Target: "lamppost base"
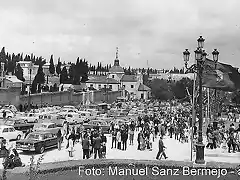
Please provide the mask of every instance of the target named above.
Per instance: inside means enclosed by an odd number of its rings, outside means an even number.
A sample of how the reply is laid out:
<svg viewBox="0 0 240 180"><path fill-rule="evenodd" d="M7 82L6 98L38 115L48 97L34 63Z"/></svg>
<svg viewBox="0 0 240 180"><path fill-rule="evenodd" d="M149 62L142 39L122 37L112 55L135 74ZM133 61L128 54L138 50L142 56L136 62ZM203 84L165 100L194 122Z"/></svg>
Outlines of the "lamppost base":
<svg viewBox="0 0 240 180"><path fill-rule="evenodd" d="M205 164L204 155L204 151L205 145L201 143L197 143L196 146L196 158L195 163L198 164Z"/></svg>

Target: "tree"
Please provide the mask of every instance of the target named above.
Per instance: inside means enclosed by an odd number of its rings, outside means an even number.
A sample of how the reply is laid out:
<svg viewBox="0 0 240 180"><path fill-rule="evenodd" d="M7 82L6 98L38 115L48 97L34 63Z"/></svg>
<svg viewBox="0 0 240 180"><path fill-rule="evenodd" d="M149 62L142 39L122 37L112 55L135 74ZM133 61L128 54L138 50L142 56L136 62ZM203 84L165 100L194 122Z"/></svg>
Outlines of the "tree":
<svg viewBox="0 0 240 180"><path fill-rule="evenodd" d="M59 76L61 72L61 68L62 64L60 60L60 57L58 60L58 63L56 67L56 71Z"/></svg>
<svg viewBox="0 0 240 180"><path fill-rule="evenodd" d="M156 99L163 100L168 100L173 98L173 94L169 85L165 80L155 79L151 82L151 90L153 95Z"/></svg>
<svg viewBox="0 0 240 180"><path fill-rule="evenodd" d="M232 102L236 104L240 104L240 91L236 91L231 94L231 98Z"/></svg>
<svg viewBox="0 0 240 180"><path fill-rule="evenodd" d="M50 74L55 74L55 68L53 60L53 55L51 55L50 59L50 63L49 70Z"/></svg>
<svg viewBox="0 0 240 180"><path fill-rule="evenodd" d="M76 70L75 64L73 63L72 63L69 69L69 81L71 84L75 84L78 82L75 82Z"/></svg>
<svg viewBox="0 0 240 180"><path fill-rule="evenodd" d="M35 80L37 84L44 84L45 82L45 74L44 74L42 65L39 65L37 74L36 75L34 79Z"/></svg>
<svg viewBox="0 0 240 180"><path fill-rule="evenodd" d="M63 84L67 84L68 82L68 74L67 69L68 68L64 67L63 68L60 75L60 83Z"/></svg>
<svg viewBox="0 0 240 180"><path fill-rule="evenodd" d="M18 79L22 81L25 81L25 78L23 76L23 70L20 65L21 64L17 64L15 71L15 74Z"/></svg>
<svg viewBox="0 0 240 180"><path fill-rule="evenodd" d="M192 80L188 78L184 78L182 79L179 81L178 81L174 84L172 84L172 90L175 97L175 98L180 99L182 99L188 96L186 88L188 88L188 90L190 93L191 95L193 91L193 80Z"/></svg>
<svg viewBox="0 0 240 180"><path fill-rule="evenodd" d="M5 63L6 62L6 58L5 47L3 47L0 53L0 62L4 62Z"/></svg>
<svg viewBox="0 0 240 180"><path fill-rule="evenodd" d="M34 79L31 86L31 94L35 94L37 91L37 83L35 79Z"/></svg>

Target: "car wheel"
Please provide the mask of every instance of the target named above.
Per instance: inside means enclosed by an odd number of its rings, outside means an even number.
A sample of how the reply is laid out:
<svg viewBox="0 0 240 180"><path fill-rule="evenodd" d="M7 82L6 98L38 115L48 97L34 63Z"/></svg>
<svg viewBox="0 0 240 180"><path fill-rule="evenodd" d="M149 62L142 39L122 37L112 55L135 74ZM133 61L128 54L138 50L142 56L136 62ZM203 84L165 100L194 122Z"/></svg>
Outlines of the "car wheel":
<svg viewBox="0 0 240 180"><path fill-rule="evenodd" d="M40 155L41 154L44 153L45 149L43 145L39 150Z"/></svg>
<svg viewBox="0 0 240 180"><path fill-rule="evenodd" d="M36 123L38 123L38 120L36 119L33 121Z"/></svg>
<svg viewBox="0 0 240 180"><path fill-rule="evenodd" d="M21 135L18 135L16 139L19 140L21 139Z"/></svg>

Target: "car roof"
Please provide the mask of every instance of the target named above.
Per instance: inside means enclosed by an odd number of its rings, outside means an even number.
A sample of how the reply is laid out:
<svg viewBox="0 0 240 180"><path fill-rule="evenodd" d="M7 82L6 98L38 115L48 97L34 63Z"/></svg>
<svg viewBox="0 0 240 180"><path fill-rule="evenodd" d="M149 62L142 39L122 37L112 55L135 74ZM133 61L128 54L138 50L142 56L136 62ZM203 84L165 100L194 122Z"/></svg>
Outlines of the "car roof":
<svg viewBox="0 0 240 180"><path fill-rule="evenodd" d="M37 134L41 135L48 134L54 134L50 132L40 131L36 131L34 132L29 133L32 134Z"/></svg>
<svg viewBox="0 0 240 180"><path fill-rule="evenodd" d="M45 122L40 124L45 125L55 124L56 123L49 122Z"/></svg>
<svg viewBox="0 0 240 180"><path fill-rule="evenodd" d="M14 126L2 125L1 124L0 129L7 128L12 128Z"/></svg>

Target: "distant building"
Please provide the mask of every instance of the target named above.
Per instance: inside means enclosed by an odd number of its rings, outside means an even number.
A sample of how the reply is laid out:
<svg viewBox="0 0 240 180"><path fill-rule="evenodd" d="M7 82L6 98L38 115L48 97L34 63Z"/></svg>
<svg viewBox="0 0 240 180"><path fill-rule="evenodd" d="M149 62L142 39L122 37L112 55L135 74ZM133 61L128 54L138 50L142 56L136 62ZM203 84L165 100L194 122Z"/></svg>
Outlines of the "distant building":
<svg viewBox="0 0 240 180"><path fill-rule="evenodd" d="M86 83L87 88L93 88L97 90L106 89L114 91L120 91L125 92L121 94L130 98L136 99L140 99L140 98L144 99L148 99L150 96L150 88L145 87L144 92L140 86L142 87L143 83L143 76L140 72L134 75L125 75L124 70L120 65L120 62L118 58L118 50L117 48L116 57L114 61L114 65L109 69L109 71L106 76L102 76L94 75L96 76L91 75L90 74L89 79Z"/></svg>
<svg viewBox="0 0 240 180"><path fill-rule="evenodd" d="M170 80L174 81L178 81L184 78L194 79L194 75L193 73L183 74L168 73L170 72L166 73L161 72L163 73L153 74L149 74L149 80L158 79Z"/></svg>
<svg viewBox="0 0 240 180"><path fill-rule="evenodd" d="M32 69L31 76L32 80L33 80L37 73L38 69L38 65L34 65L31 61L20 61L16 63L19 64L23 70L23 76L25 80L31 79L30 78L30 69Z"/></svg>
<svg viewBox="0 0 240 180"><path fill-rule="evenodd" d="M16 87L18 88L22 88L23 81L20 80L15 76L10 75L6 75L4 79L4 83L3 84L5 88Z"/></svg>

